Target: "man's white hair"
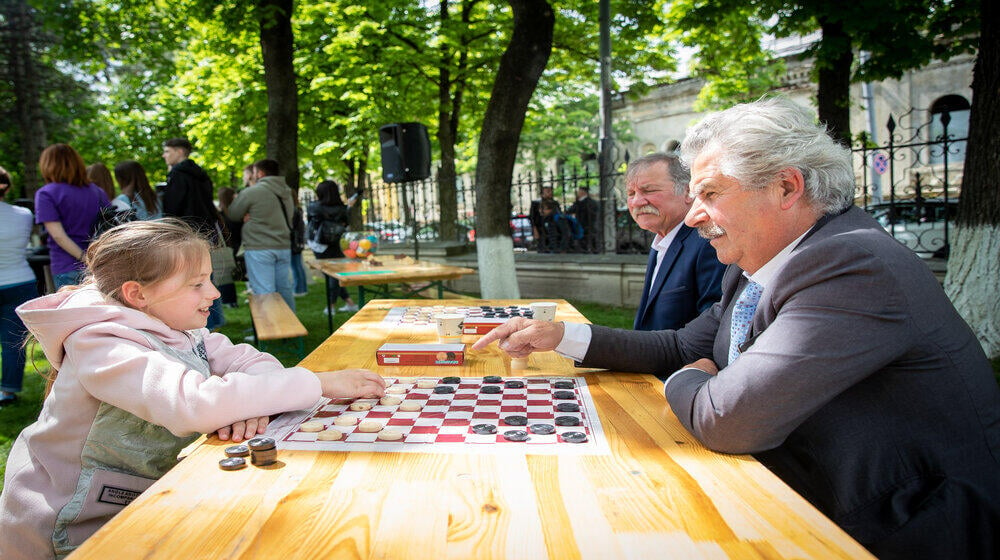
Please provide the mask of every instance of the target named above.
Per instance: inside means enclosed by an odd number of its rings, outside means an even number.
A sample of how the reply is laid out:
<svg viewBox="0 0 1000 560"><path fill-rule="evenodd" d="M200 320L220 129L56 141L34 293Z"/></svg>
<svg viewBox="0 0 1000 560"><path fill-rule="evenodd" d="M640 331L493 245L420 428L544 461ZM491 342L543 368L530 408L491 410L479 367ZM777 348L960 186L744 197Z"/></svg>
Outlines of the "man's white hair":
<svg viewBox="0 0 1000 560"><path fill-rule="evenodd" d="M855 193L855 181L850 150L832 139L823 125L818 125L810 111L784 98L776 97L739 105L711 115L689 129L681 146L681 159L687 167L703 152L720 150L720 172L737 180L747 189L760 189L772 182L782 169L797 168L804 176L806 196L815 210L823 214L835 214L852 205Z"/></svg>

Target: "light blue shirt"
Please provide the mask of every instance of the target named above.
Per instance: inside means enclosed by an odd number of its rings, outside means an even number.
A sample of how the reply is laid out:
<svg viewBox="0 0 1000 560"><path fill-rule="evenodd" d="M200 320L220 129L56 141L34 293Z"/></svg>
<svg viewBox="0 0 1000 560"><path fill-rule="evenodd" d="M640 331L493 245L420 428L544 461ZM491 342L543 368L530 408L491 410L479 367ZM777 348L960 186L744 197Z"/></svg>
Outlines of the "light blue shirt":
<svg viewBox="0 0 1000 560"><path fill-rule="evenodd" d="M150 213L146 207L141 197L136 196L133 200L124 194L120 194L111 202L118 210L124 210L133 209L136 213L137 220L152 220L161 218L163 215L161 209L154 213Z"/></svg>

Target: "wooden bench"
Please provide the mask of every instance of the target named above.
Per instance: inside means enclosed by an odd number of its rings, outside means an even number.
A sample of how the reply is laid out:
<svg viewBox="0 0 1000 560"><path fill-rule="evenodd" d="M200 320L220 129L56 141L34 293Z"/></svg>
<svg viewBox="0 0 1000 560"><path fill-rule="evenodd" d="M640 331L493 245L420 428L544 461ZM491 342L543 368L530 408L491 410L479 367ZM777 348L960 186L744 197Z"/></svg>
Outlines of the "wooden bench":
<svg viewBox="0 0 1000 560"><path fill-rule="evenodd" d="M254 294L249 295L249 301L255 344L265 341L293 338L297 339L298 356L304 357L304 345L303 338L309 333L278 292L260 295Z"/></svg>

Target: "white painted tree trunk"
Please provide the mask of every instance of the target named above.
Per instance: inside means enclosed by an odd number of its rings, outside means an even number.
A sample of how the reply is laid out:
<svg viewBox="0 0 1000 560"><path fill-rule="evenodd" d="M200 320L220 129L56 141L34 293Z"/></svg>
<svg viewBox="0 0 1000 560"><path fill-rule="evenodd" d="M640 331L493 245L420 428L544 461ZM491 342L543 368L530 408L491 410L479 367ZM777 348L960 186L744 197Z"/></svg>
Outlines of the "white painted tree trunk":
<svg viewBox="0 0 1000 560"><path fill-rule="evenodd" d="M512 239L509 235L489 238L476 238L477 257L482 298L487 299L519 299L520 295L516 272Z"/></svg>
<svg viewBox="0 0 1000 560"><path fill-rule="evenodd" d="M950 239L950 253L944 285L945 291L962 317L969 323L990 358L1000 356L1000 226L956 227Z"/></svg>

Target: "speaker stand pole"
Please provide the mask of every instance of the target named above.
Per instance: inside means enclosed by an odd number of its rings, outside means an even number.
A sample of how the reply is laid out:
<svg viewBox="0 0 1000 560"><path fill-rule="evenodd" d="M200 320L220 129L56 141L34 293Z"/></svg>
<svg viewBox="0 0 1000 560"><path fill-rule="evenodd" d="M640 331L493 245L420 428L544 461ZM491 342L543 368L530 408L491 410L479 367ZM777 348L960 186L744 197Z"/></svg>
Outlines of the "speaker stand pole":
<svg viewBox="0 0 1000 560"><path fill-rule="evenodd" d="M401 184L402 196L407 221L410 225L412 230L412 235L414 246L414 259L419 261L419 243L417 235L417 227L415 215L415 209L410 206L407 195L407 187L412 182L405 182Z"/></svg>

